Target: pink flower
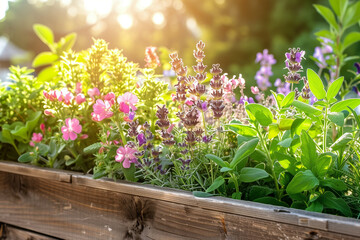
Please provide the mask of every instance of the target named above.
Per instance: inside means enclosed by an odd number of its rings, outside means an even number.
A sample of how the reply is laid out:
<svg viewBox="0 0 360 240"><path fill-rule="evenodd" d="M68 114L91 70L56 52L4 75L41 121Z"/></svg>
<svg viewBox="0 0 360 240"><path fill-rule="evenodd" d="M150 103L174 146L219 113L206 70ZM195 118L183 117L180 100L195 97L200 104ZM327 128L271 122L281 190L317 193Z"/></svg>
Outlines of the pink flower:
<svg viewBox="0 0 360 240"><path fill-rule="evenodd" d="M79 82L77 82L76 85L75 93L78 94L82 92L82 84Z"/></svg>
<svg viewBox="0 0 360 240"><path fill-rule="evenodd" d="M90 96L93 100L95 96L100 96L100 92L98 88L92 88L94 89L89 89L87 93L88 93L89 97Z"/></svg>
<svg viewBox="0 0 360 240"><path fill-rule="evenodd" d="M55 110L51 109L46 109L45 111L44 109L44 113L46 116L50 116L54 117Z"/></svg>
<svg viewBox="0 0 360 240"><path fill-rule="evenodd" d="M117 99L118 104L119 102L119 109L120 111L125 113L129 113L130 107L134 112L137 108L136 109L135 105L138 101L138 100L137 96L129 92L126 92L126 93L121 96L120 95Z"/></svg>
<svg viewBox="0 0 360 240"><path fill-rule="evenodd" d="M111 92L109 93L108 94L104 96L104 100L106 100L110 102L112 106L116 101L115 97L116 98L114 93L112 92Z"/></svg>
<svg viewBox="0 0 360 240"><path fill-rule="evenodd" d="M35 142L37 142L37 143L42 141L43 137L44 136L40 133L33 133L32 140L29 144L29 145L33 147L35 146Z"/></svg>
<svg viewBox="0 0 360 240"><path fill-rule="evenodd" d="M145 60L146 64L145 67L152 68L156 68L156 67L161 65L160 62L159 58L156 53L156 47L147 47L145 51Z"/></svg>
<svg viewBox="0 0 360 240"><path fill-rule="evenodd" d="M42 123L40 124L40 128L43 134L45 134L45 125L46 124Z"/></svg>
<svg viewBox="0 0 360 240"><path fill-rule="evenodd" d="M61 94L58 98L59 101L63 101L66 105L70 105L72 100L73 100L74 97L72 93L66 88L65 88L61 90Z"/></svg>
<svg viewBox="0 0 360 240"><path fill-rule="evenodd" d="M113 112L111 112L111 104L109 101L98 99L94 105L93 106L94 113L91 113L93 121L101 121L104 119L109 118L113 116Z"/></svg>
<svg viewBox="0 0 360 240"><path fill-rule="evenodd" d="M255 86L251 86L251 92L255 95L259 94L259 88L257 86L253 87Z"/></svg>
<svg viewBox="0 0 360 240"><path fill-rule="evenodd" d="M77 134L78 134L82 131L82 127L79 123L79 120L75 118L71 119L72 118L67 118L65 121L66 125L61 128L61 130L63 134L63 139L65 140L69 140L69 137L71 140L75 140L77 138Z"/></svg>
<svg viewBox="0 0 360 240"><path fill-rule="evenodd" d="M87 139L89 136L86 134L84 134L80 136L80 139Z"/></svg>
<svg viewBox="0 0 360 240"><path fill-rule="evenodd" d="M77 95L75 99L76 103L79 105L84 102L86 101L85 95L81 93L77 94Z"/></svg>
<svg viewBox="0 0 360 240"><path fill-rule="evenodd" d="M124 147L119 147L117 150L117 155L115 156L115 160L118 162L123 162L123 167L126 168L130 168L131 163L135 163L136 161L136 157L133 155L138 151L127 146Z"/></svg>

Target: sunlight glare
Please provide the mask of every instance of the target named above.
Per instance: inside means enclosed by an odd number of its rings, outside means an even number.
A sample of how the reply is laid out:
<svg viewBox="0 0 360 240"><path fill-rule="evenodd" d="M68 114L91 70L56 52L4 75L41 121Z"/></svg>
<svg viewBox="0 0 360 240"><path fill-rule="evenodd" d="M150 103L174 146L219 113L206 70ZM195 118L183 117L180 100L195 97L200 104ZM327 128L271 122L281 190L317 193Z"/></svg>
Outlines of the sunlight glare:
<svg viewBox="0 0 360 240"><path fill-rule="evenodd" d="M118 16L117 20L120 25L123 29L128 29L132 27L133 23L133 19L131 15L127 14L122 14Z"/></svg>
<svg viewBox="0 0 360 240"><path fill-rule="evenodd" d="M112 8L113 2L113 0L83 0L84 2L84 8L87 12L91 13L95 13L97 15L101 16L105 16L109 14Z"/></svg>
<svg viewBox="0 0 360 240"><path fill-rule="evenodd" d="M138 11L142 11L149 7L151 5L153 1L151 0L138 0L136 4L136 8Z"/></svg>
<svg viewBox="0 0 360 240"><path fill-rule="evenodd" d="M153 23L157 25L161 25L163 24L165 19L163 14L161 12L157 12L153 15L152 19Z"/></svg>
<svg viewBox="0 0 360 240"><path fill-rule="evenodd" d="M7 10L8 10L8 2L6 1L0 1L0 20L4 18Z"/></svg>

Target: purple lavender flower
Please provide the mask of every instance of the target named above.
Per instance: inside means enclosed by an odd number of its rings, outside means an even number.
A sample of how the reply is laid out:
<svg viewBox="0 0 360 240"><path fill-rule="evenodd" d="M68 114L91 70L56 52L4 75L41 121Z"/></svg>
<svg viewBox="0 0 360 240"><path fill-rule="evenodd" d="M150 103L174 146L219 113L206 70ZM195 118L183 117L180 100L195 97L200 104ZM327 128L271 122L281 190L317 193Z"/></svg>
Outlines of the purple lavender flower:
<svg viewBox="0 0 360 240"><path fill-rule="evenodd" d="M141 145L146 144L146 138L144 133L140 133L137 137L139 144L139 146L143 146Z"/></svg>
<svg viewBox="0 0 360 240"><path fill-rule="evenodd" d="M304 59L305 51L300 50L300 48L291 48L290 47L289 52L285 53L286 58L285 63L286 67L288 70L288 74L284 76L286 82L289 83L299 83L300 80L304 80L304 77L303 77L298 73L301 72L303 67L302 68L301 61L303 57Z"/></svg>
<svg viewBox="0 0 360 240"><path fill-rule="evenodd" d="M255 78L257 82L258 87L263 91L265 91L269 86L270 88L271 84L269 80L269 77L273 75L271 68L272 65L276 63L276 61L273 56L272 54L269 54L267 49L263 49L263 53L257 53L256 59L255 61L256 63L260 62L261 66L260 70L257 72Z"/></svg>
<svg viewBox="0 0 360 240"><path fill-rule="evenodd" d="M275 87L277 87L277 93L280 93L286 95L291 91L290 88L291 84L287 82L283 83L281 80L281 79L277 78L274 84Z"/></svg>
<svg viewBox="0 0 360 240"><path fill-rule="evenodd" d="M315 58L319 61L317 62L315 62L321 70L327 67L329 65L325 62L331 57L328 54L334 53L332 47L327 43L331 43L333 42L329 39L325 38L321 38L321 45L323 46L319 47L319 46L315 48L313 56Z"/></svg>
<svg viewBox="0 0 360 240"><path fill-rule="evenodd" d="M251 97L249 97L248 102L251 103L255 103L254 99Z"/></svg>
<svg viewBox="0 0 360 240"><path fill-rule="evenodd" d="M360 63L358 62L357 62L353 65L355 66L357 70L357 74L360 74Z"/></svg>
<svg viewBox="0 0 360 240"><path fill-rule="evenodd" d="M129 115L129 119L132 120L135 118L135 113L136 112L130 111Z"/></svg>
<svg viewBox="0 0 360 240"><path fill-rule="evenodd" d="M205 135L205 137L204 135L202 139L204 143L209 143L212 139L213 136L212 135L208 136Z"/></svg>

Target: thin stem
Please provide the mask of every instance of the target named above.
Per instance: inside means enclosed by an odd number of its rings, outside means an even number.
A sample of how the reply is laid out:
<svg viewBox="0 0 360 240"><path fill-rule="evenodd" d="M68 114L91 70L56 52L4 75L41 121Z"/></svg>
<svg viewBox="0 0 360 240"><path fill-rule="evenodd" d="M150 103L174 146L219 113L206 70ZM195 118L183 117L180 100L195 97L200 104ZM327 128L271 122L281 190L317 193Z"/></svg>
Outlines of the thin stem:
<svg viewBox="0 0 360 240"><path fill-rule="evenodd" d="M260 142L262 146L266 153L267 157L267 162L270 167L271 171L271 174L273 178L275 184L276 190L277 191L276 194L278 199L280 200L281 197L280 192L280 191L276 176L274 169L274 165L272 160L271 157L270 153L267 147L266 146L266 141L263 137L260 131L260 125L258 125L258 126L256 129L260 138Z"/></svg>
<svg viewBox="0 0 360 240"><path fill-rule="evenodd" d="M236 193L239 193L239 185L236 177L233 173L229 173L231 177L234 182L236 191Z"/></svg>
<svg viewBox="0 0 360 240"><path fill-rule="evenodd" d="M323 138L323 152L326 152L326 146L327 142L326 144L327 138L327 116L328 110L326 106L325 110L324 121L324 131L323 135L324 133Z"/></svg>
<svg viewBox="0 0 360 240"><path fill-rule="evenodd" d="M125 138L122 127L121 128L121 123L117 123L119 122L116 120L116 124L118 128L119 133L122 140L124 147L127 143L126 138Z"/></svg>

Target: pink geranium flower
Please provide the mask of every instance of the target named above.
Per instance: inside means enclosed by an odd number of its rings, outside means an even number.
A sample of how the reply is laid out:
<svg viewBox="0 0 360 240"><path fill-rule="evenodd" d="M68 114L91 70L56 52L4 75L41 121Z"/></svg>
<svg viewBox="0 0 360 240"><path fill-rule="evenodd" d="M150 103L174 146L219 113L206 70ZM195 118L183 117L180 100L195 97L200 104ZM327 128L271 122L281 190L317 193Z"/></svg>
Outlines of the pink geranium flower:
<svg viewBox="0 0 360 240"><path fill-rule="evenodd" d="M110 102L106 100L104 101L100 99L99 98L93 106L94 113L91 113L93 121L101 121L104 119L109 118L113 116L113 112L111 110L111 106L112 106Z"/></svg>
<svg viewBox="0 0 360 240"><path fill-rule="evenodd" d="M84 102L86 101L85 95L81 93L77 94L77 95L75 99L76 103L79 105Z"/></svg>
<svg viewBox="0 0 360 240"><path fill-rule="evenodd" d="M35 142L41 142L43 138L43 135L40 133L33 133L32 140L29 144L29 145L33 147L35 146Z"/></svg>
<svg viewBox="0 0 360 240"><path fill-rule="evenodd" d="M117 150L117 155L115 156L115 160L118 162L122 162L124 168L130 168L131 164L136 162L136 157L133 155L138 151L127 146L124 147L119 147Z"/></svg>
<svg viewBox="0 0 360 240"><path fill-rule="evenodd" d="M79 120L75 118L71 119L72 118L67 118L65 121L66 125L61 128L61 130L63 134L63 139L66 140L70 140L68 139L74 140L77 138L77 134L81 133L82 129L82 127L79 123Z"/></svg>
<svg viewBox="0 0 360 240"><path fill-rule="evenodd" d="M77 82L76 85L75 93L78 94L82 92L82 84L79 82Z"/></svg>
<svg viewBox="0 0 360 240"><path fill-rule="evenodd" d="M119 102L119 109L120 111L125 113L129 113L130 107L134 112L137 108L136 109L135 105L138 101L138 100L137 96L129 92L126 92L126 93L121 96L120 95L117 99L118 104Z"/></svg>
<svg viewBox="0 0 360 240"><path fill-rule="evenodd" d="M87 93L88 93L89 97L90 96L93 100L95 96L100 96L100 92L98 88L92 88L94 89L89 89Z"/></svg>
<svg viewBox="0 0 360 240"><path fill-rule="evenodd" d="M103 99L109 101L111 104L112 106L116 101L116 97L114 93L112 92L109 93L103 97Z"/></svg>

